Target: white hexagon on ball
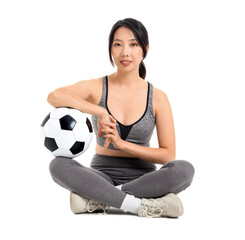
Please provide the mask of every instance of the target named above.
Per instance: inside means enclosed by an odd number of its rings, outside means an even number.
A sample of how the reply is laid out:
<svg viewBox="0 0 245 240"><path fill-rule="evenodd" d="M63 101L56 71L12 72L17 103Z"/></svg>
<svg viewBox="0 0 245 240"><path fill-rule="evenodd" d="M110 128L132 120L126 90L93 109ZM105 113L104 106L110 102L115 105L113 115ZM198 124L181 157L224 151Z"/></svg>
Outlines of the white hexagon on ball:
<svg viewBox="0 0 245 240"><path fill-rule="evenodd" d="M87 141L89 145L90 144L92 140L93 136L93 134L91 132L86 140L86 143Z"/></svg>
<svg viewBox="0 0 245 240"><path fill-rule="evenodd" d="M68 149L70 149L76 141L75 137L72 131L66 130L61 130L58 134L55 139L57 144L59 148Z"/></svg>
<svg viewBox="0 0 245 240"><path fill-rule="evenodd" d="M92 133L91 135L90 133L88 137L87 135L87 138L85 142L85 146L83 151L85 152L88 148L90 145L91 141L93 137Z"/></svg>
<svg viewBox="0 0 245 240"><path fill-rule="evenodd" d="M56 137L56 136L61 130L60 124L58 119L52 119L50 118L46 123L43 128L45 136L48 137L52 137L52 138Z"/></svg>
<svg viewBox="0 0 245 240"><path fill-rule="evenodd" d="M88 128L86 124L86 120L85 122L84 120L85 124L83 123L79 123L78 121L73 130L73 132L77 141L81 141L82 142L86 141L87 138L90 133Z"/></svg>

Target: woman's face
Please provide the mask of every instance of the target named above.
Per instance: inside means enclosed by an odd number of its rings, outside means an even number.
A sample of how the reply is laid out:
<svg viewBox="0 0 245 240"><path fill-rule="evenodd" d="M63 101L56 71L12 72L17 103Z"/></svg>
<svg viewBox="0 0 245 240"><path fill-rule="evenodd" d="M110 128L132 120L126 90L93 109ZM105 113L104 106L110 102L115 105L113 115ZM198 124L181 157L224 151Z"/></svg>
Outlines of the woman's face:
<svg viewBox="0 0 245 240"><path fill-rule="evenodd" d="M141 47L138 43L132 31L129 29L125 27L121 27L114 33L114 37L113 42L111 48L111 53L114 61L118 68L118 70L125 71L134 71L132 70L138 71L140 62L141 62L143 55L143 51Z"/></svg>

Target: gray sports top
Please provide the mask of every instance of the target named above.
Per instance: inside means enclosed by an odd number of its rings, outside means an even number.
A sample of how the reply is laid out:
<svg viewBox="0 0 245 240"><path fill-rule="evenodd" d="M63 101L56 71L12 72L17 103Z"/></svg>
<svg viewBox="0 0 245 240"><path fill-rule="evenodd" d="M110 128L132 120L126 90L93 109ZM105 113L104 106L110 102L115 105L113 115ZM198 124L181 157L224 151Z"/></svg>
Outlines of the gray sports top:
<svg viewBox="0 0 245 240"><path fill-rule="evenodd" d="M134 123L130 125L124 125L117 121L116 125L119 135L122 139L135 144L143 146L149 146L150 140L152 136L156 121L155 120L152 102L153 92L153 85L148 82L147 104L144 113L140 119ZM108 78L106 75L103 79L103 91L101 99L99 105L107 110L109 114L115 118L110 112L107 105L108 93ZM104 132L101 138L97 137L98 128L97 123L98 117L93 115L91 118L94 131L96 135L96 141L99 145L103 147L105 139ZM119 150L115 148L111 142L107 149L110 149Z"/></svg>

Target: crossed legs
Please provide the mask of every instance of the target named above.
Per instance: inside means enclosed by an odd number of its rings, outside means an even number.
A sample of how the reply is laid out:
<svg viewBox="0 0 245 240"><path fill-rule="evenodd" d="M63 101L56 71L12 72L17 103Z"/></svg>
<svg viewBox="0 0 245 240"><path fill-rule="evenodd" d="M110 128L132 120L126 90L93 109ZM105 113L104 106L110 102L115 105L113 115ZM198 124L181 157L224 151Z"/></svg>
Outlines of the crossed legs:
<svg viewBox="0 0 245 240"><path fill-rule="evenodd" d="M138 198L154 198L161 197L169 193L178 193L190 186L194 173L194 168L190 163L184 160L175 160L164 165L158 170L146 174L122 185L121 190L115 187L111 178L106 174L101 171L83 166L78 162L70 158L58 157L51 161L49 168L52 178L56 183L72 192L74 192L83 197L100 203L117 208L120 208L127 194L133 195Z"/></svg>

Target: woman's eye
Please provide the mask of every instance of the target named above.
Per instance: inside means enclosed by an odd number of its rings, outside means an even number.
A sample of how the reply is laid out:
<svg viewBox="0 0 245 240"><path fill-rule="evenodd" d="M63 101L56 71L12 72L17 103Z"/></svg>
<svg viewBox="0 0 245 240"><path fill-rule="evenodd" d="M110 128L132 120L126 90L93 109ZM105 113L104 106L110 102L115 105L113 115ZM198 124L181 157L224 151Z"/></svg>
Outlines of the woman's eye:
<svg viewBox="0 0 245 240"><path fill-rule="evenodd" d="M137 46L137 44L135 43L130 44L133 46Z"/></svg>
<svg viewBox="0 0 245 240"><path fill-rule="evenodd" d="M131 46L138 46L138 44L136 43L132 43ZM114 46L122 46L118 43L115 43Z"/></svg>

